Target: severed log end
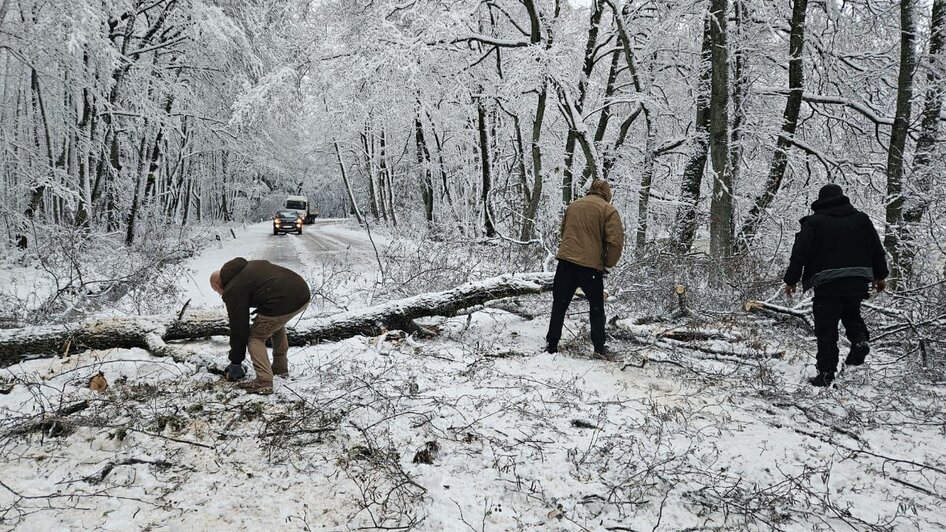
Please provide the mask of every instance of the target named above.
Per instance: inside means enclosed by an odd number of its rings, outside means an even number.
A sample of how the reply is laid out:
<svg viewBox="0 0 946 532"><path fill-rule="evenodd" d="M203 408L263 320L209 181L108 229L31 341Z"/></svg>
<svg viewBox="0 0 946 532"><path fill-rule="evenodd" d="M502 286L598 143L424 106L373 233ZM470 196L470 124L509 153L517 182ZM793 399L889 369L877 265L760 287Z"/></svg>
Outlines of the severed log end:
<svg viewBox="0 0 946 532"><path fill-rule="evenodd" d="M754 300L750 300L745 302L744 306L744 310L747 312L764 308L764 303L759 301Z"/></svg>

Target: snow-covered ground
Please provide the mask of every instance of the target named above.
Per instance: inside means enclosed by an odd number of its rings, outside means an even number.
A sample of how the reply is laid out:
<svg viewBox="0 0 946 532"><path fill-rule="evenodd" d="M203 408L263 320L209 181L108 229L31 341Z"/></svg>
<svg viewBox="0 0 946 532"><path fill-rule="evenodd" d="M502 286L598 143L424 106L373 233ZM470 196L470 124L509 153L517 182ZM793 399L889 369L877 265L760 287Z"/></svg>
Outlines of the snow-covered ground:
<svg viewBox="0 0 946 532"><path fill-rule="evenodd" d="M245 396L197 363L176 363L135 349L87 352L64 359L32 360L0 371L0 527L28 530L107 529L230 530L234 529L341 530L632 530L775 529L786 530L934 530L946 528L946 422L943 385L916 383L907 364L881 349L864 366L843 376L835 388L819 391L802 384L810 365L810 339L778 332L774 324L756 320L751 326L728 325L728 334L757 338L754 349L785 356L747 359L646 343L647 329L634 330L637 340L611 340L620 362L589 360L584 303L576 302L560 355L540 353L549 306L547 295L522 299L524 313L487 309L465 316L427 320L438 336L424 340L392 334L291 349L291 375L269 397ZM371 303L375 258L367 237L351 227L327 221L299 236L271 236L266 224L250 226L191 260L181 290L198 307L212 307L220 301L204 284L211 271L233 256L268 258L301 269L321 296L317 314ZM190 344L203 358L226 357L226 337ZM103 393L89 390L89 379L101 372L109 385Z"/></svg>

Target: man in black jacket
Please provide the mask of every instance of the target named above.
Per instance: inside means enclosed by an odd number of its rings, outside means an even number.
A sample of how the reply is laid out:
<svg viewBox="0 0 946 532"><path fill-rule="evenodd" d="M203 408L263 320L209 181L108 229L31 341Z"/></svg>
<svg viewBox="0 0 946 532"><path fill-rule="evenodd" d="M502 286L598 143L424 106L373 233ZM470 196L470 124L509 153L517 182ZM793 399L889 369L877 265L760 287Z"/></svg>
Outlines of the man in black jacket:
<svg viewBox="0 0 946 532"><path fill-rule="evenodd" d="M256 380L237 385L251 393L267 394L272 393L273 375L288 376L288 340L285 328L290 319L304 311L310 300L310 290L304 279L293 271L264 260L250 260L239 257L226 262L221 269L212 273L210 283L213 289L221 295L227 307L230 331L230 363L225 373L227 380L239 380L246 376L242 364L248 349L256 374ZM270 363L265 343L268 338L272 338L274 360ZM250 308L257 309L256 316L250 326Z"/></svg>
<svg viewBox="0 0 946 532"><path fill-rule="evenodd" d="M795 292L798 281L802 280L804 290L814 289L813 308L817 341L817 376L808 380L812 385L825 387L833 381L838 363L838 322L842 322L852 347L845 363L849 365L861 365L869 351L869 333L860 312L861 301L868 297L868 283L878 292L884 290L889 272L884 251L877 232L868 216L854 208L838 185L830 184L820 189L818 200L812 204L813 214L801 219L801 229L796 235L789 266L784 277L786 295L791 296Z"/></svg>

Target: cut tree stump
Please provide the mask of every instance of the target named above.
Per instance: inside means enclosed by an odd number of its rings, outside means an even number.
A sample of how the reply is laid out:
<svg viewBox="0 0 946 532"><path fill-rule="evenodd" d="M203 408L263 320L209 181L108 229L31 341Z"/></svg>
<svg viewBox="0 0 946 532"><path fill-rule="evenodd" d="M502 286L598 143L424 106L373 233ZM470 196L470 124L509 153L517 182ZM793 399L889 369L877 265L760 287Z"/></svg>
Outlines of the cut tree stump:
<svg viewBox="0 0 946 532"><path fill-rule="evenodd" d="M0 367L14 364L25 358L62 355L87 349L140 348L148 350L154 355L178 358L178 351L166 342L198 339L230 333L226 313L222 311L192 311L182 315L167 315L103 318L72 324L29 327L0 330ZM452 316L465 309L498 299L540 293L551 289L553 273L525 273L504 275L480 281L468 283L447 291L424 294L322 318L304 319L287 329L290 345L299 346L325 341L335 341L358 335L375 336L392 329L415 330L415 319L431 316Z"/></svg>

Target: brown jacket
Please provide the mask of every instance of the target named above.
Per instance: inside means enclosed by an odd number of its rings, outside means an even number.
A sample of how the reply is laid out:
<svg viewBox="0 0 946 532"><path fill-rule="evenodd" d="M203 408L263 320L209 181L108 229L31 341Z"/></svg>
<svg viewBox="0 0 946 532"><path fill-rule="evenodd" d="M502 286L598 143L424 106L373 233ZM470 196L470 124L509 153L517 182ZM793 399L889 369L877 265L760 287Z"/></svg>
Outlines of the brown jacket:
<svg viewBox="0 0 946 532"><path fill-rule="evenodd" d="M599 270L614 267L622 254L624 242L624 232L621 220L617 211L610 203L612 196L610 187L605 180L595 180L586 196L575 201L567 208L562 222L560 247L556 258Z"/></svg>
<svg viewBox="0 0 946 532"><path fill-rule="evenodd" d="M239 363L244 359L249 335L250 308L256 308L258 313L265 316L281 316L298 310L310 301L310 290L304 279L293 271L264 260L245 260L242 256L227 262L220 270L221 283L224 289L222 297L226 305L229 319L230 335L230 360Z"/></svg>

